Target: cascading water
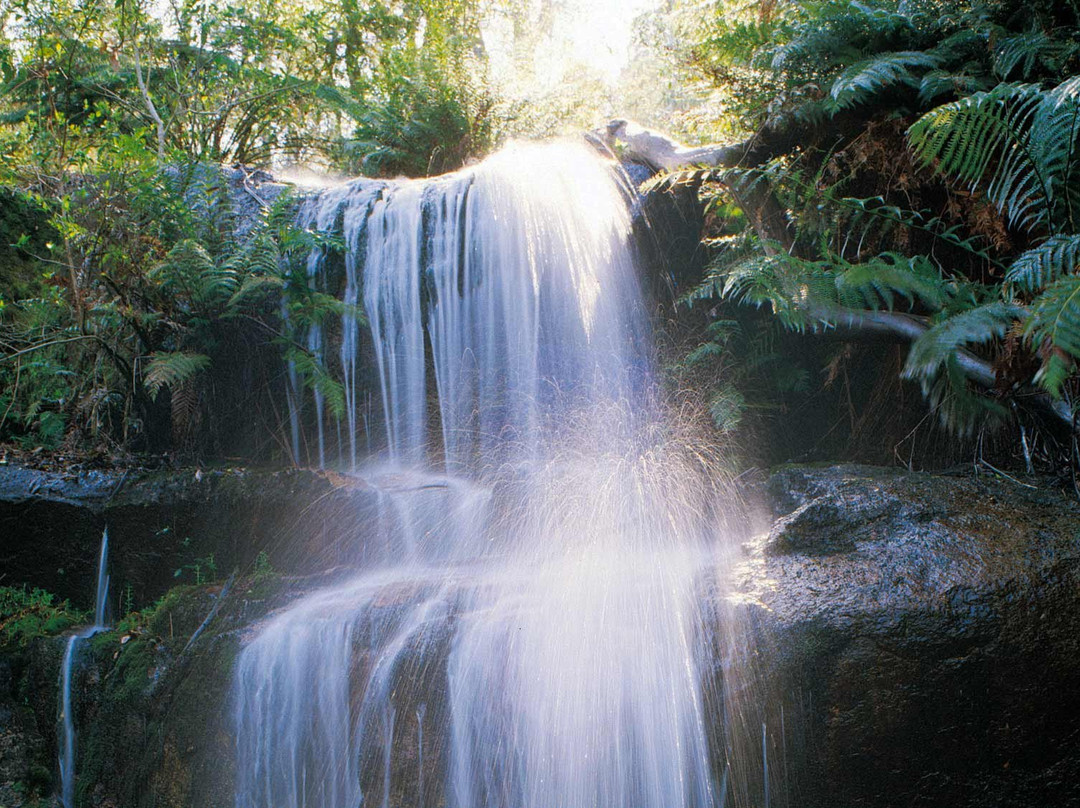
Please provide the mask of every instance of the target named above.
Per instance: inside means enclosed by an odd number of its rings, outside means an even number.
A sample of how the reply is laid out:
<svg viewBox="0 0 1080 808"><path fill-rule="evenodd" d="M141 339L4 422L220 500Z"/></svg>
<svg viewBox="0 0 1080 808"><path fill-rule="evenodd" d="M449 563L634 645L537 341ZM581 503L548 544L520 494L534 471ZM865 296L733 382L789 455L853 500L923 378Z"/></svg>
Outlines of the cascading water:
<svg viewBox="0 0 1080 808"><path fill-rule="evenodd" d="M109 579L107 570L108 550L108 531L106 527L102 535L98 562L94 620L93 624L75 633L68 638L61 666L59 682L58 729L59 746L60 800L64 808L74 808L75 786L76 740L72 699L73 671L78 658L78 648L82 642L107 628Z"/></svg>
<svg viewBox="0 0 1080 808"><path fill-rule="evenodd" d="M238 808L338 808L440 805L469 808L721 808L729 798L725 762L729 746L709 721L717 703L704 674L717 666L718 644L698 596L718 565L722 501L707 455L665 411L653 377L649 316L635 275L628 196L613 168L583 144L514 145L474 168L430 181L355 183L309 204L320 206L324 227L340 220L348 246L346 300L363 300L373 339L387 434L386 463L362 471L383 498L378 544L354 579L308 595L268 620L242 650L235 675ZM351 408L356 406L356 319L343 323L342 364ZM433 370L439 426L428 411L429 367ZM350 420L349 461L356 458L356 420Z"/></svg>

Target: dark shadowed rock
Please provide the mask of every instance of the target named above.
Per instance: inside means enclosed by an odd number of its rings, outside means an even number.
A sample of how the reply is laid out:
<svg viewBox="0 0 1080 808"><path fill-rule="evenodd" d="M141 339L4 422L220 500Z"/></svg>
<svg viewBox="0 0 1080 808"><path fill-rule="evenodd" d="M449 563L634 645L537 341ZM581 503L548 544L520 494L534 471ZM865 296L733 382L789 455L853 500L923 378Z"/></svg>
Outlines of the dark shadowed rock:
<svg viewBox="0 0 1080 808"><path fill-rule="evenodd" d="M944 477L857 466L784 468L767 483L768 499L778 517L769 533L752 543L738 582L743 596L756 604L747 613L766 660L759 664L779 700L808 705L789 748L799 748L804 763L798 787L806 806L934 805L1017 806L1080 804L1080 781L1067 775L1078 771L1080 740L1074 720L1080 709L1080 504L1046 485L1034 488L996 477Z"/></svg>
<svg viewBox="0 0 1080 808"><path fill-rule="evenodd" d="M151 603L176 583L193 583L226 577L233 568L248 569L264 550L274 569L307 574L356 560L371 525L377 495L359 478L309 470L255 471L241 468L209 470L45 471L4 464L0 468L0 567L4 585L24 584L45 588L87 609L93 604L97 558L103 528L110 530L110 569L114 606L141 608Z"/></svg>

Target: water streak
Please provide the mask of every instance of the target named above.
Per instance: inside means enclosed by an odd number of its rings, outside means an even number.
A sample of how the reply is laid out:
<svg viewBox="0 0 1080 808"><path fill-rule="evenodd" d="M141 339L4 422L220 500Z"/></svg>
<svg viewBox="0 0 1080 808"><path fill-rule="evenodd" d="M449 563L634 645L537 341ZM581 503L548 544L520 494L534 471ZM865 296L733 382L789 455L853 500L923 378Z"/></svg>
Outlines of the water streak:
<svg viewBox="0 0 1080 808"><path fill-rule="evenodd" d="M73 676L78 657L78 648L82 642L107 628L109 579L107 570L108 548L108 529L104 529L100 546L97 572L94 623L70 636L67 641L60 669L58 717L60 793L61 804L65 808L74 808L75 802L76 752L76 735L72 696Z"/></svg>

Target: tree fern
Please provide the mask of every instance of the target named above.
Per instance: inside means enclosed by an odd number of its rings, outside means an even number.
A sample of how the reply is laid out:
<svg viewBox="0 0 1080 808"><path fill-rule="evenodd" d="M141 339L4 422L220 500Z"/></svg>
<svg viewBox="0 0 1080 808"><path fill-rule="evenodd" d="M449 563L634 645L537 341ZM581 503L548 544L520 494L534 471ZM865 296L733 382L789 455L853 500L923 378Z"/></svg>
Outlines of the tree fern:
<svg viewBox="0 0 1080 808"><path fill-rule="evenodd" d="M1038 346L1043 347L1045 356L1042 367L1036 377L1036 382L1053 395L1059 395L1062 385L1070 373L1075 359L1080 357L1080 275L1070 275L1055 281L1032 303L1030 317L1025 326L1025 333Z"/></svg>
<svg viewBox="0 0 1080 808"><path fill-rule="evenodd" d="M714 424L722 434L730 434L735 432L741 423L747 407L747 403L745 397L735 385L730 383L722 383L713 393L709 400L708 409Z"/></svg>
<svg viewBox="0 0 1080 808"><path fill-rule="evenodd" d="M797 26L790 41L766 52L773 70L797 73L805 69L819 70L865 58L865 53L884 50L879 44L886 42L911 40L916 33L916 20L902 8L893 8L857 2L827 4L816 13L809 16Z"/></svg>
<svg viewBox="0 0 1080 808"><path fill-rule="evenodd" d="M939 422L952 433L959 436L970 436L976 428L984 426L996 427L1006 420L1010 412L1002 403L975 389L956 356L952 355L947 358L935 375L920 379L921 389L931 408L937 415Z"/></svg>
<svg viewBox="0 0 1080 808"><path fill-rule="evenodd" d="M926 392L928 382L962 349L970 345L983 344L1002 337L1016 319L1022 316L1023 312L1019 307L1001 302L994 302L966 310L945 319L930 328L912 343L903 374L905 378L922 381Z"/></svg>
<svg viewBox="0 0 1080 808"><path fill-rule="evenodd" d="M175 388L185 383L198 373L210 367L211 359L206 355L184 351L158 352L152 354L144 372L143 383L151 398L156 399L162 388Z"/></svg>
<svg viewBox="0 0 1080 808"><path fill-rule="evenodd" d="M1080 135L1080 75L1069 79L1044 94L1044 98L1033 121L1030 137L1030 149L1041 166L1048 188L1048 201L1052 232L1077 232L1080 228L1078 219L1080 196L1080 156L1078 150Z"/></svg>
<svg viewBox="0 0 1080 808"><path fill-rule="evenodd" d="M993 70L1001 78L1007 80L1019 69L1019 78L1028 80L1039 72L1045 70L1052 73L1057 72L1070 57L1076 54L1080 47L1075 38L1066 31L1056 31L1052 37L1046 30L1038 29L1022 33L1000 37L995 44L993 55L994 59Z"/></svg>
<svg viewBox="0 0 1080 808"><path fill-rule="evenodd" d="M770 255L753 255L736 260L716 262L711 266L702 283L684 298L689 301L710 297L730 299L743 304L758 306L768 305L784 326L796 332L831 323L839 308L892 310L902 298L910 309L917 303L933 312L943 308L954 292L926 256L909 257L888 253L861 264L851 264L841 261L811 261L782 253Z"/></svg>
<svg viewBox="0 0 1080 808"><path fill-rule="evenodd" d="M817 322L812 315L813 302L831 297L832 278L825 273L821 264L782 253L769 255L756 255L738 262L713 279L712 284L717 296L746 305L770 306L774 314L786 328L799 332L811 327Z"/></svg>
<svg viewBox="0 0 1080 808"><path fill-rule="evenodd" d="M835 274L836 302L843 306L876 310L893 310L899 298L905 299L910 309L917 302L933 311L941 309L948 299L950 291L931 262L924 256L908 257L888 252L866 263L845 265Z"/></svg>
<svg viewBox="0 0 1080 808"><path fill-rule="evenodd" d="M701 281L678 299L679 303L690 305L697 301L721 298L723 294L723 289L728 271L740 263L758 254L761 249L760 243L751 228L746 228L736 234L711 240L709 245L714 251L714 256L706 267Z"/></svg>
<svg viewBox="0 0 1080 808"><path fill-rule="evenodd" d="M1049 187L1039 171L1041 167L1029 150L1027 133L1032 119L1043 98L1041 89L1035 85L1000 85L989 92L977 93L934 109L914 123L908 133L916 157L941 172L952 174L973 186L988 180L987 195L1011 220L1030 227L1038 224L1047 211Z"/></svg>
<svg viewBox="0 0 1080 808"><path fill-rule="evenodd" d="M919 87L921 73L939 67L939 59L932 54L921 51L903 51L899 52L877 54L872 57L856 63L845 69L834 79L830 91L830 97L836 109L842 110L866 101L887 88L898 86Z"/></svg>
<svg viewBox="0 0 1080 808"><path fill-rule="evenodd" d="M237 285L237 274L235 269L226 262L218 264L202 244L192 239L184 239L171 249L161 264L149 273L152 279L157 280L164 290L178 297L185 298L202 307L215 307L224 303L231 296Z"/></svg>
<svg viewBox="0 0 1080 808"><path fill-rule="evenodd" d="M250 296L269 290L281 290L285 285L285 280L282 276L274 275L252 275L244 278L239 287L229 300L229 306L236 306Z"/></svg>
<svg viewBox="0 0 1080 808"><path fill-rule="evenodd" d="M984 188L989 199L1006 217L1010 223L1027 229L1052 233L1071 228L1074 214L1077 136L1080 130L1080 79L1073 78L1049 92L1033 84L1005 84L935 108L913 124L907 135L918 160L971 185Z"/></svg>
<svg viewBox="0 0 1080 808"><path fill-rule="evenodd" d="M1080 235L1053 236L1040 245L1021 254L1008 269L1005 280L1024 292L1036 292L1063 276L1074 273L1080 266Z"/></svg>
<svg viewBox="0 0 1080 808"><path fill-rule="evenodd" d="M296 346L290 346L286 353L286 358L294 367L307 387L320 393L323 397L333 417L340 419L344 417L346 410L346 401L344 387L331 374L315 355Z"/></svg>
<svg viewBox="0 0 1080 808"><path fill-rule="evenodd" d="M912 343L902 376L919 382L923 393L937 412L943 425L957 434L969 434L975 426L989 416L1003 416L1007 413L1000 404L972 390L970 380L960 365L957 354L969 346L983 344L1002 338L1023 311L1017 307L998 301L966 310L945 319L933 326Z"/></svg>
<svg viewBox="0 0 1080 808"><path fill-rule="evenodd" d="M933 69L923 75L919 83L919 102L926 105L939 100L944 96L964 96L987 89L985 80L981 77L962 72L940 69Z"/></svg>
<svg viewBox="0 0 1080 808"><path fill-rule="evenodd" d="M861 242L876 232L883 234L896 226L925 233L937 240L962 250L988 263L1000 266L1000 262L989 252L979 237L966 235L964 225L948 225L941 217L931 215L930 211L918 211L905 209L888 203L881 196L868 198L838 197L826 191L824 195L828 202L846 210L848 215L843 224L847 234L845 244L839 251L843 254L847 252L847 240L857 234Z"/></svg>

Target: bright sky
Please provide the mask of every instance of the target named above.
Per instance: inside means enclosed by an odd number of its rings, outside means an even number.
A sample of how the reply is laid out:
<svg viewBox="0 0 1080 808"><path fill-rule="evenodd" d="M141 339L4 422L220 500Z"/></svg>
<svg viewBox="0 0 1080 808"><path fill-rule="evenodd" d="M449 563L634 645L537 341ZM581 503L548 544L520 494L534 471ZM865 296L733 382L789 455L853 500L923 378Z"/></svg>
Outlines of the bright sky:
<svg viewBox="0 0 1080 808"><path fill-rule="evenodd" d="M610 85L614 85L627 60L634 19L642 13L659 7L663 0L554 0L557 10L551 40L540 45L533 57L534 82L543 89L551 89L561 81L565 72L583 64L596 70ZM512 37L509 20L502 19L485 29L485 40L496 76L516 73L509 50ZM538 12L538 2L533 6Z"/></svg>
<svg viewBox="0 0 1080 808"><path fill-rule="evenodd" d="M627 60L634 19L640 14L660 6L660 0L572 0L567 3L568 13L565 19L568 26L567 33L573 47L574 56L579 60L596 68L607 77L610 83L614 83Z"/></svg>

